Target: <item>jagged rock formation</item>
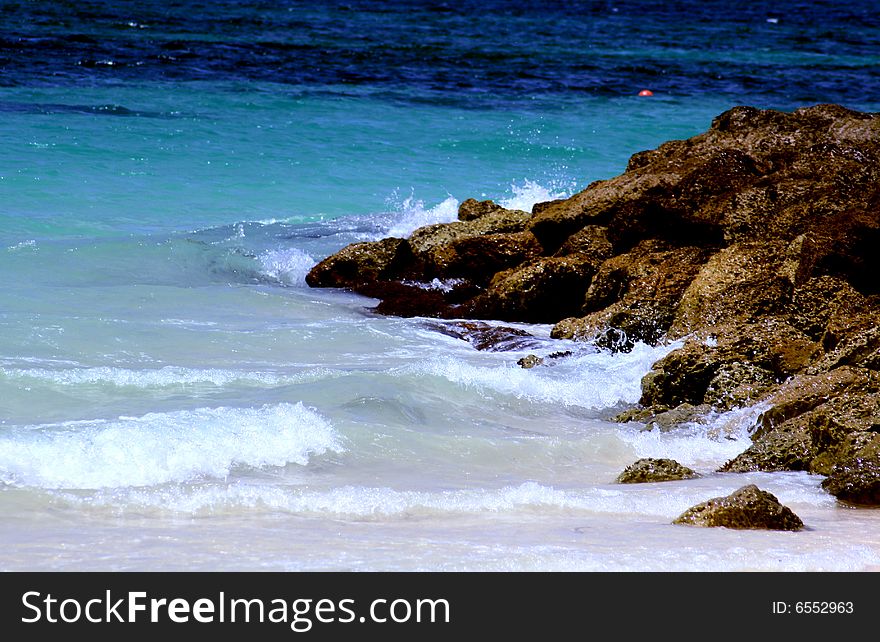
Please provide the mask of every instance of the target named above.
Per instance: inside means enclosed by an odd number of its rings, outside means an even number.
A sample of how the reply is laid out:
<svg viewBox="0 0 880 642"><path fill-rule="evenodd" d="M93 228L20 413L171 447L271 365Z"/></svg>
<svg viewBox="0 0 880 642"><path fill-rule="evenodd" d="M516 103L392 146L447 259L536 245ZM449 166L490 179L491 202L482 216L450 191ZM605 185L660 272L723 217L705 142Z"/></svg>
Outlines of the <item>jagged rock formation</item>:
<svg viewBox="0 0 880 642"><path fill-rule="evenodd" d="M770 406L755 427L753 446L723 467L725 471L802 470L825 474L855 458L876 460L880 445L880 245L880 115L854 112L835 105L819 105L787 113L740 106L717 116L708 132L635 154L621 176L595 183L570 198L536 205L531 213L507 210L490 201L465 200L455 223L426 226L406 238L354 244L319 263L306 280L315 287L345 287L382 300L376 310L382 314L554 323L552 337L588 341L612 350L629 350L636 341L652 343L682 338L685 344L654 365L642 382L641 409L620 418L693 416L692 408L723 410L767 400Z"/></svg>

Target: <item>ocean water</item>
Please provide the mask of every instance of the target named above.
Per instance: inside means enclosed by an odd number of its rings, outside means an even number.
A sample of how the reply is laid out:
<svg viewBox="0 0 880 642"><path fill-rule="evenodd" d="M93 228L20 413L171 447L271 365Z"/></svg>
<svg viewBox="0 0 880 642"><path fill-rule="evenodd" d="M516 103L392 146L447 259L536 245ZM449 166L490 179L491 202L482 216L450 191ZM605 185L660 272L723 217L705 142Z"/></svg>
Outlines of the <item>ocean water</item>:
<svg viewBox="0 0 880 642"><path fill-rule="evenodd" d="M608 417L638 399L640 377L675 345L643 346L626 355L549 340L549 326L519 325L536 336L535 354L570 348L574 356L531 371L515 366L524 352L479 352L421 320L380 317L370 311L374 301L341 291L308 289L303 277L315 262L352 241L407 234L422 224L454 220L459 201L478 196L523 209L620 173L632 153L704 131L716 114L739 103L786 110L823 101L880 111L880 18L873 2L699 2L251 2L0 2L0 516L0 569L148 570L875 570L880 568L880 512L843 508L820 489L821 477L797 473L735 475L712 472L749 445L749 427L762 408L744 408L672 433L644 432L639 424L613 424ZM808 525L799 533L741 532L670 525L686 507L751 483L770 490ZM627 486L612 483L624 466L643 456L672 457L705 475L693 481Z"/></svg>

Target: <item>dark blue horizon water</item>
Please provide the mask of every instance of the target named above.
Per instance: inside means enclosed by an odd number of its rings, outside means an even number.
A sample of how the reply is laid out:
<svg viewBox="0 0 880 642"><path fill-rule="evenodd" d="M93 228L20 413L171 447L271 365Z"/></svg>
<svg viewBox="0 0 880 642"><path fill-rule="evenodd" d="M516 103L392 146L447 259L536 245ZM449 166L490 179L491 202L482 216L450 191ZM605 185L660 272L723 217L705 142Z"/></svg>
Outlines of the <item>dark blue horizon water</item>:
<svg viewBox="0 0 880 642"><path fill-rule="evenodd" d="M591 96L621 96L649 88L657 94L681 97L724 96L735 102L782 108L831 101L858 108L880 101L880 11L874 0L749 2L742 0L679 2L627 0L509 1L330 0L326 2L237 0L216 2L107 0L44 2L14 2L0 1L0 87L110 86L137 83L201 81L247 86L253 83L277 83L307 94L370 95L393 100L491 109L513 103L575 101ZM99 113L132 116L128 106Z"/></svg>

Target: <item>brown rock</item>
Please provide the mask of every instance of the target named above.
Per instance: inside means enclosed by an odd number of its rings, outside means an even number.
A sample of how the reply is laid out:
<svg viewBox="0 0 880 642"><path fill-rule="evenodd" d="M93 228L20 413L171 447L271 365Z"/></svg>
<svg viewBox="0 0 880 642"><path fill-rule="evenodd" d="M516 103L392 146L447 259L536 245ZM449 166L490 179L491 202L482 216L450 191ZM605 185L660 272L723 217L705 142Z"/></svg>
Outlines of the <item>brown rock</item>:
<svg viewBox="0 0 880 642"><path fill-rule="evenodd" d="M455 306L450 303L450 294L437 289L394 281L386 281L379 280L357 285L356 289L360 294L381 300L373 311L387 316L414 317L420 316L442 318L454 316Z"/></svg>
<svg viewBox="0 0 880 642"><path fill-rule="evenodd" d="M641 413L674 424L689 408L729 409L763 401L769 405L754 428L752 446L725 466L725 470L805 470L826 475L854 457L864 457L878 423L880 360L880 251L880 115L857 113L835 105L818 105L789 113L738 106L718 116L706 133L633 155L624 175L594 183L573 197L535 205L532 214L507 210L490 201L469 200L461 204L459 221L420 228L410 238L352 244L313 268L306 280L312 286L347 287L380 299L377 312L410 316L469 317L555 324L551 337L586 340L616 352L632 349L636 341L684 340L684 345L656 363L642 381ZM444 288L420 287L436 277L444 281Z"/></svg>
<svg viewBox="0 0 880 642"><path fill-rule="evenodd" d="M532 207L532 215L537 214L544 211L548 208L564 202L566 199L554 199L554 200L535 203Z"/></svg>
<svg viewBox="0 0 880 642"><path fill-rule="evenodd" d="M505 210L506 209L490 200L478 201L470 197L461 203L458 210L458 219L462 221L472 221L485 215Z"/></svg>
<svg viewBox="0 0 880 642"><path fill-rule="evenodd" d="M880 118L831 105L820 105L788 113L737 107L717 117L708 131L686 141L670 141L653 150L635 154L623 175L595 183L573 197L536 205L533 214L508 210L492 202L469 199L460 205L461 221L417 229L408 241L416 260L389 260L378 247L345 248L331 265L323 263L308 281L316 286L351 286L377 275L384 280L448 278L458 275L482 286L489 284L497 273L515 269L532 270L539 255L585 256L599 267L580 310L570 301L552 306L563 316L543 315L542 320L557 322L566 317L584 317L578 336L611 325L633 340L655 341L706 329L710 324L756 320L767 315L790 316L790 323L815 340L821 331L824 347L850 334L846 326L850 311L829 312L832 290L820 291L813 286L823 279L836 279L868 297L880 294L874 273L880 272L880 253L874 251L880 237ZM582 281L575 280L572 291L558 294L568 300L581 295ZM500 235L493 239L473 240L486 235Z"/></svg>
<svg viewBox="0 0 880 642"><path fill-rule="evenodd" d="M788 420L818 408L830 400L850 395L860 398L880 390L880 374L867 369L847 366L816 375L802 374L790 380L767 400L773 407L762 415L756 437L760 438L761 435Z"/></svg>
<svg viewBox="0 0 880 642"><path fill-rule="evenodd" d="M778 378L772 371L746 361L726 361L719 365L708 385L703 397L704 402L716 408L725 409L745 407L753 404L765 397L767 393L776 386Z"/></svg>
<svg viewBox="0 0 880 642"><path fill-rule="evenodd" d="M529 333L520 329L503 326L490 325L482 322L463 321L448 323L431 323L428 327L443 334L467 341L477 350L495 352L518 350L533 348L541 345L539 340Z"/></svg>
<svg viewBox="0 0 880 642"><path fill-rule="evenodd" d="M509 233L495 233L465 237L453 241L447 245L436 248L422 255L426 274L440 279L463 278L482 286L486 286L496 273L516 267L525 262L540 257L542 249L530 231Z"/></svg>
<svg viewBox="0 0 880 642"><path fill-rule="evenodd" d="M662 432L668 432L689 423L705 423L705 417L711 410L711 406L704 404L697 406L687 403L683 403L670 410L663 410L646 418L644 421L646 430L658 429Z"/></svg>
<svg viewBox="0 0 880 642"><path fill-rule="evenodd" d="M875 115L853 112L837 106L821 105L786 113L739 106L717 117L709 131L686 141L671 141L654 150L634 155L624 175L595 183L575 196L535 214L529 226L547 249L559 246L569 235L589 224L607 225L611 241L620 251L646 237L697 245L717 245L747 241L772 240L789 244L804 233L811 237L810 259L822 273L840 272L870 289L866 276L879 259L867 249L876 239L880 225L874 212L880 189L880 165L877 161L880 120Z"/></svg>
<svg viewBox="0 0 880 642"><path fill-rule="evenodd" d="M755 442L745 451L719 468L719 472L792 471L809 471L811 463L817 455L808 432L801 423L793 421L779 427Z"/></svg>
<svg viewBox="0 0 880 642"><path fill-rule="evenodd" d="M757 242L736 244L723 249L712 256L690 283L681 298L670 332L671 337L682 337L695 330L738 320L749 322L761 317L776 314L788 300L790 285L776 273L781 269L785 243Z"/></svg>
<svg viewBox="0 0 880 642"><path fill-rule="evenodd" d="M814 244L810 236L802 234L789 243L777 272L778 276L784 279L791 287L798 287L804 284L810 277L815 263Z"/></svg>
<svg viewBox="0 0 880 642"><path fill-rule="evenodd" d="M875 371L880 370L880 325L870 325L862 330L849 329L848 336L840 336L839 330L832 347L824 356L814 364L813 371L820 372L837 368L848 365L858 365ZM880 321L880 317L872 314L866 321L866 325ZM822 338L828 343L832 343L826 334Z"/></svg>
<svg viewBox="0 0 880 642"><path fill-rule="evenodd" d="M870 310L871 305L868 299L853 288L851 284L839 277L824 275L810 279L794 289L790 302L783 313L790 323L815 340L822 339L824 350L830 350L846 337L856 332L870 327L874 324L867 318L865 312Z"/></svg>
<svg viewBox="0 0 880 642"><path fill-rule="evenodd" d="M829 476L822 483L823 488L843 502L857 505L876 506L880 505L880 456L870 458L854 458L835 465Z"/></svg>
<svg viewBox="0 0 880 642"><path fill-rule="evenodd" d="M613 256L613 248L607 237L607 229L601 226L593 225L588 225L572 235L567 239L554 256L563 256L576 253L587 256L598 265Z"/></svg>
<svg viewBox="0 0 880 642"><path fill-rule="evenodd" d="M547 323L568 315L579 303L578 292L582 298L590 282L595 266L589 258L576 254L560 257L543 257L529 262L517 268L496 275L486 292L480 295L464 308L466 315L481 318L508 320L518 320L536 323Z"/></svg>
<svg viewBox="0 0 880 642"><path fill-rule="evenodd" d="M622 423L634 422L645 423L649 421L655 414L656 408L631 407L611 417L611 421Z"/></svg>
<svg viewBox="0 0 880 642"><path fill-rule="evenodd" d="M524 369L530 369L537 366L544 364L544 359L534 354L530 354L522 358L517 361L517 365Z"/></svg>
<svg viewBox="0 0 880 642"><path fill-rule="evenodd" d="M710 403L723 407L731 407L739 401L757 400L776 382L781 381L806 367L818 347L805 335L782 320L770 317L758 323L716 327L718 333L713 342L691 339L656 363L642 381L642 404L672 407L684 402L695 404Z"/></svg>
<svg viewBox="0 0 880 642"><path fill-rule="evenodd" d="M698 478L700 476L693 470L680 464L674 460L662 458L645 458L638 460L624 469L622 473L616 479L616 483L640 483L659 482Z"/></svg>
<svg viewBox="0 0 880 642"><path fill-rule="evenodd" d="M408 240L415 253L424 253L439 247L445 246L464 238L488 234L522 232L530 215L525 212L505 209L501 208L472 220L429 225L419 228L412 233Z"/></svg>
<svg viewBox="0 0 880 642"><path fill-rule="evenodd" d="M325 259L312 268L306 277L307 284L312 287L353 287L378 280L395 279L413 263L413 255L410 245L406 240L395 238L387 238L379 241L350 244L335 254Z"/></svg>
<svg viewBox="0 0 880 642"><path fill-rule="evenodd" d="M714 498L690 508L674 520L674 524L709 527L723 527L735 529L757 529L795 531L804 527L801 519L788 508L779 503L778 499L769 492L763 491L754 485L748 485L737 490L729 496Z"/></svg>
<svg viewBox="0 0 880 642"><path fill-rule="evenodd" d="M880 426L880 376L875 372L864 369L845 367L821 375L800 375L785 383L767 401L773 405L760 416L754 430L752 445L720 469L725 472L738 472L792 470L803 470L827 475L836 463L871 453L870 447L874 440L876 426Z"/></svg>
<svg viewBox="0 0 880 642"><path fill-rule="evenodd" d="M582 311L588 314L584 317L564 319L552 331L552 337L580 340L592 340L606 328L614 328L624 333L628 342L642 341L653 345L662 338L673 321L681 298L693 278L700 269L707 255L707 251L693 247L671 247L661 242L650 240L639 244L631 251L604 261L599 267L585 295Z"/></svg>

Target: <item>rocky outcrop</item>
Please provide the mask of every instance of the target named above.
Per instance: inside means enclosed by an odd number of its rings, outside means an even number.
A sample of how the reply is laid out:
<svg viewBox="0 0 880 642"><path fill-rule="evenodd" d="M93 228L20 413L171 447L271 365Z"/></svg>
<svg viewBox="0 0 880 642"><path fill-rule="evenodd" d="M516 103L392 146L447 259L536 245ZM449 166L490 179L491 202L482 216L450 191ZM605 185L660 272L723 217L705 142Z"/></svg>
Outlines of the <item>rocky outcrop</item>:
<svg viewBox="0 0 880 642"><path fill-rule="evenodd" d="M479 201L471 197L460 204L458 212L458 219L462 221L467 221L474 220L488 214L495 213L506 209L490 200Z"/></svg>
<svg viewBox="0 0 880 642"><path fill-rule="evenodd" d="M787 507L782 505L775 496L768 492L760 490L755 484L740 488L729 496L714 498L690 508L674 520L673 524L708 527L724 527L734 529L756 529L794 531L799 530L804 526L800 518Z"/></svg>
<svg viewBox="0 0 880 642"><path fill-rule="evenodd" d="M858 505L876 506L880 505L880 458L876 454L878 448L874 446L875 456L868 458L855 458L835 465L830 474L822 483L822 487L843 502Z"/></svg>
<svg viewBox="0 0 880 642"><path fill-rule="evenodd" d="M675 318L680 299L708 257L707 249L693 247L677 248L666 242L655 239L646 239L627 252L605 260L598 267L584 295L579 310L587 316L576 318L567 318L557 323L552 332L554 338L585 340L598 338L608 328L615 328L625 338L618 347L628 350L634 341L656 342L664 336Z"/></svg>
<svg viewBox="0 0 880 642"><path fill-rule="evenodd" d="M414 258L410 244L405 239L388 238L375 242L366 242L350 244L335 254L323 260L310 270L306 277L307 284L312 287L339 287L356 288L377 281L393 280L400 277L412 265Z"/></svg>
<svg viewBox="0 0 880 642"><path fill-rule="evenodd" d="M664 458L646 458L638 460L624 469L616 479L616 483L642 483L672 481L695 478L699 476L695 471L684 466L673 460Z"/></svg>
<svg viewBox="0 0 880 642"><path fill-rule="evenodd" d="M464 316L536 323L549 323L569 314L577 307L577 299L582 297L596 266L587 256L575 254L561 257L541 257L516 268L496 274L487 289L461 308L461 312Z"/></svg>
<svg viewBox="0 0 880 642"><path fill-rule="evenodd" d="M836 463L850 460L866 447L880 442L880 373L869 369L844 366L817 375L801 374L791 379L767 399L770 408L761 414L754 429L752 445L740 455L725 464L721 470L727 472L740 472L786 470L803 470L819 474L829 474Z"/></svg>
<svg viewBox="0 0 880 642"><path fill-rule="evenodd" d="M706 403L720 409L749 405L764 397L772 388L806 367L816 355L818 345L806 335L789 324L784 318L768 317L757 323L728 323L709 326L712 334L704 338L696 337L686 340L683 346L657 362L643 379L641 403L646 406L673 407L685 402L697 405Z"/></svg>
<svg viewBox="0 0 880 642"><path fill-rule="evenodd" d="M622 175L594 183L572 197L534 205L531 213L506 209L495 203L470 199L461 204L458 221L419 228L410 237L350 245L317 265L308 276L309 285L349 288L380 300L376 310L385 314L553 323L552 338L591 342L609 351L630 351L636 343L682 342L644 376L640 405L619 417L671 429L678 423L697 421L701 413L764 403L768 407L752 430L753 445L723 467L723 471L802 470L825 475L845 469L875 439L880 421L880 279L880 161L880 115L855 112L836 105L817 105L789 113L738 106L718 116L705 133L633 155ZM523 361L523 367L540 365L537 359Z"/></svg>

